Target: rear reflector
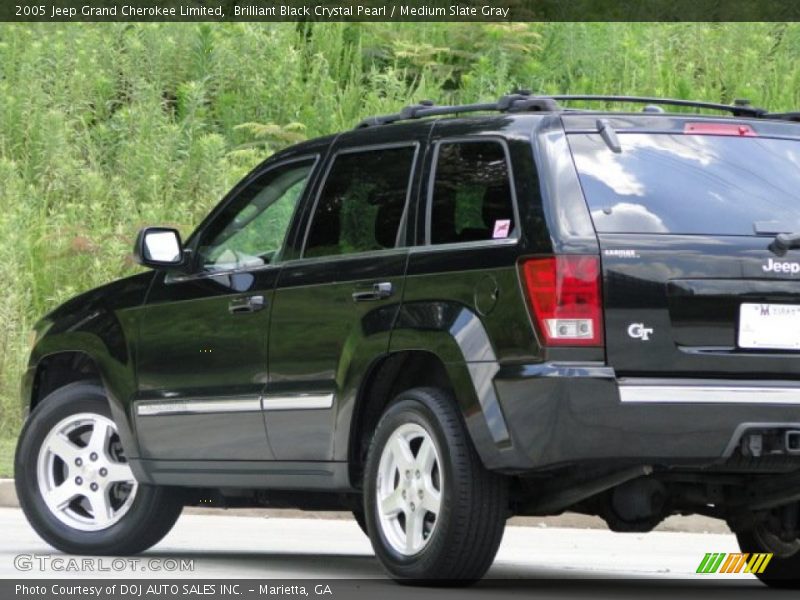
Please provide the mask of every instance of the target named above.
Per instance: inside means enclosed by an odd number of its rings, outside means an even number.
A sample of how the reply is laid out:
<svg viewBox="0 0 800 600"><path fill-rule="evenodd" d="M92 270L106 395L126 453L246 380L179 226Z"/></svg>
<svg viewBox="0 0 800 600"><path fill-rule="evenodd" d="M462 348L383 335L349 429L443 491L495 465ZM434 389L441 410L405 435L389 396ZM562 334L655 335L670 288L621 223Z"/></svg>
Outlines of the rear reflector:
<svg viewBox="0 0 800 600"><path fill-rule="evenodd" d="M521 263L520 270L532 313L546 345L591 346L602 346L603 340L602 306L599 257L593 256L564 255L566 256L527 259Z"/></svg>
<svg viewBox="0 0 800 600"><path fill-rule="evenodd" d="M753 137L758 136L749 125L745 125L718 123L712 123L702 122L700 123L686 123L684 127L684 134L709 135L732 136Z"/></svg>

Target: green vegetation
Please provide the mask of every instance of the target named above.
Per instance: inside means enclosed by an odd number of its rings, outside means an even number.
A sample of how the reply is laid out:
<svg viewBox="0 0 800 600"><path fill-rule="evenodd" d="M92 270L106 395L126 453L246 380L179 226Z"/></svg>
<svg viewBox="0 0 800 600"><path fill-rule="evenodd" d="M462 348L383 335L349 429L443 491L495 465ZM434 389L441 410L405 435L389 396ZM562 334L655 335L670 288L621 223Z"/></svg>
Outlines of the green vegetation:
<svg viewBox="0 0 800 600"><path fill-rule="evenodd" d="M0 437L0 478L4 478L11 477L13 473L13 458L16 440L13 438L7 436L5 437Z"/></svg>
<svg viewBox="0 0 800 600"><path fill-rule="evenodd" d="M430 97L440 102L490 100L516 87L546 92L655 94L729 102L743 96L777 111L800 106L800 27L796 24L370 24L95 24L4 25L0 35L0 279L3 283L0 318L0 437L14 437L21 419L17 387L28 349L28 333L34 320L71 295L136 270L128 255L136 230L144 224L174 224L186 234L240 177L273 151L295 141L348 128L367 115L393 111L410 102Z"/></svg>

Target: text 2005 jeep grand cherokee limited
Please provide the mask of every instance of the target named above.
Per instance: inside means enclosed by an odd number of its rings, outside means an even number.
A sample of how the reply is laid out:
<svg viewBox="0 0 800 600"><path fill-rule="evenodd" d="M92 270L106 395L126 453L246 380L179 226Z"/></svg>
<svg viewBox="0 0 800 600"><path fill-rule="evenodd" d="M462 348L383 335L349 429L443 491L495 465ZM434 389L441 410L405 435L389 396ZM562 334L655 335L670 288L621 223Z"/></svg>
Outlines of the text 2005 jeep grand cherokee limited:
<svg viewBox="0 0 800 600"><path fill-rule="evenodd" d="M800 567L800 128L800 115L768 113L741 101L732 106L641 98L643 112L604 112L561 108L576 97L538 97L520 91L490 104L449 107L425 103L365 121L353 131L303 143L273 155L232 190L184 244L171 228L144 228L136 243L136 256L151 270L83 294L41 320L22 391L30 410L16 453L17 491L28 520L45 541L68 553L123 554L144 551L167 534L185 504L351 509L390 576L405 580L476 580L491 566L510 515L553 515L567 510L601 516L615 531L650 531L668 515L697 513L727 520L744 552L775 554L760 578L775 586L796 586ZM661 106L677 106L693 112L666 113ZM696 110L728 111L723 118Z"/></svg>

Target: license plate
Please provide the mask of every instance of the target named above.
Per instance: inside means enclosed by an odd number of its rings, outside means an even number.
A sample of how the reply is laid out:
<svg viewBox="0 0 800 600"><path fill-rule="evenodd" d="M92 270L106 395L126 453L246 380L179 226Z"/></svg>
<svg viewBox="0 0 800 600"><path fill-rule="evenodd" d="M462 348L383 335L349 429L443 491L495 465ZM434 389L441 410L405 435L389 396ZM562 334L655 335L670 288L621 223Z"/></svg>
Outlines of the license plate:
<svg viewBox="0 0 800 600"><path fill-rule="evenodd" d="M761 303L743 303L740 308L739 324L738 345L743 348L800 350L800 305L773 304Z"/></svg>

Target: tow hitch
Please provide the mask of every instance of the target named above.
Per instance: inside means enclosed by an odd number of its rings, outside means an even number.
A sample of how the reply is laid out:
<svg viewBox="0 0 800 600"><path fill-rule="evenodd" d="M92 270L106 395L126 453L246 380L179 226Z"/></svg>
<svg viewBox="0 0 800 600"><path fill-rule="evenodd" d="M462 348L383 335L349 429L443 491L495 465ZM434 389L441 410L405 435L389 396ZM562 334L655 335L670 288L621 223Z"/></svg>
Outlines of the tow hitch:
<svg viewBox="0 0 800 600"><path fill-rule="evenodd" d="M739 450L743 456L758 458L765 456L774 456L778 455L791 456L800 455L800 429L788 429L781 427L762 427L748 430L742 435L738 442Z"/></svg>

